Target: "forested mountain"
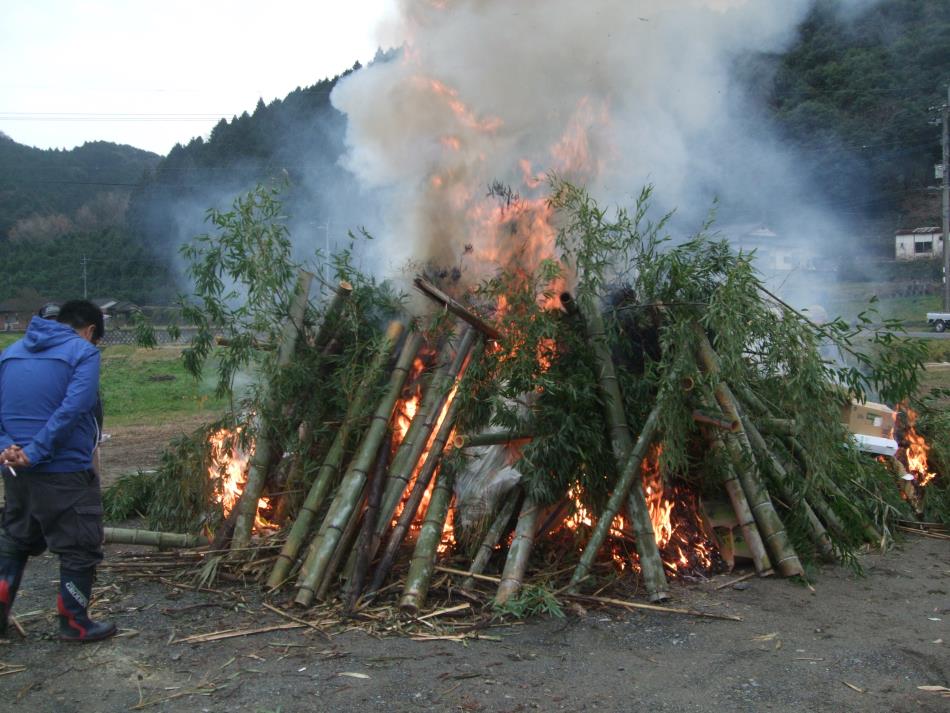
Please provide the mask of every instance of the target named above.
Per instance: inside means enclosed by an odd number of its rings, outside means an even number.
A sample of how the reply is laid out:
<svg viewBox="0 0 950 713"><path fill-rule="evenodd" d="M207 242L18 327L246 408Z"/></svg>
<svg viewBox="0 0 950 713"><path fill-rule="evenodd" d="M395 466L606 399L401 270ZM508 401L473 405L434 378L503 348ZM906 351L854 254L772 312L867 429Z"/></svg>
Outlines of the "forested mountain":
<svg viewBox="0 0 950 713"><path fill-rule="evenodd" d="M125 201L133 186L139 183L147 170L156 166L161 159L159 155L131 147L101 141L88 143L71 150L43 150L19 144L0 133L0 239L23 239L33 237L33 232L41 228L37 224L31 228L26 222L38 218L47 218L63 227L68 222L88 223L95 219L101 223L112 218L113 225L122 223L124 218L116 213ZM83 215L76 214L84 208L88 209Z"/></svg>
<svg viewBox="0 0 950 713"><path fill-rule="evenodd" d="M776 72L763 93L786 140L801 148L817 179L826 190L830 206L839 211L870 214L893 214L896 222L939 224L939 198L927 188L935 185L933 165L940 162L939 107L947 103L947 87L950 82L950 3L945 0L889 0L878 2L862 12L843 12L841 2L819 0L800 30L800 39L788 54L772 59Z"/></svg>
<svg viewBox="0 0 950 713"><path fill-rule="evenodd" d="M291 230L308 235L311 243L342 224L340 195L360 196L354 178L338 164L344 149L345 119L329 102L338 76L298 90L267 105L260 101L251 113L220 121L209 136L176 146L164 160L135 149L98 142L70 151L41 151L18 145L0 134L0 239L8 241L6 255L16 257L0 290L0 298L9 297L18 285L33 285L55 297L55 289L75 294L80 256L87 255L87 271L98 263L96 292L145 302L169 297L175 289L171 268L179 245L205 229L204 216L209 207L227 208L233 196L270 177L288 177L287 209L298 221ZM934 190L933 166L940 158L938 115L950 81L950 3L946 0L891 0L860 6L840 0L818 0L790 50L782 55L745 57L737 60L737 69L781 139L798 150L831 209L838 214L876 218L881 255L890 247L889 231L902 225L939 224L940 195ZM128 182L135 184L126 214L123 190ZM96 245L107 246L108 256L99 255ZM29 272L21 272L16 263L30 264ZM125 214L125 224L116 226L116 218Z"/></svg>

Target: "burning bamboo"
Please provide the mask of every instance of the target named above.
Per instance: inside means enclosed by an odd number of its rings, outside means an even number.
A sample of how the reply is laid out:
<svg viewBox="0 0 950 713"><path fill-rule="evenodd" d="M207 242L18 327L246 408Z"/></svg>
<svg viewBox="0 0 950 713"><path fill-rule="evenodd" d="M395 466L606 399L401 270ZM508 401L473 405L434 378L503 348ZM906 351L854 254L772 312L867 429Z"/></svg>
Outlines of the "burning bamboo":
<svg viewBox="0 0 950 713"><path fill-rule="evenodd" d="M346 413L340 426L294 522L287 539L275 563L267 582L267 588L275 589L284 581L294 562L317 514L340 470L349 437L360 419L375 385L398 343L403 330L402 323L391 322L383 342L347 409ZM422 335L414 333L407 338L394 371L408 370L422 343Z"/></svg>
<svg viewBox="0 0 950 713"><path fill-rule="evenodd" d="M414 519L431 480L441 462L444 450L454 429L461 401L460 399L453 399L441 423L424 462L416 477L415 483L405 503L397 523L391 532L383 553L376 568L370 590L375 592L382 586L395 558L397 552L410 526ZM478 359L477 346L472 352L472 358Z"/></svg>
<svg viewBox="0 0 950 713"><path fill-rule="evenodd" d="M714 394L727 419L740 420L740 426L737 432L725 440L738 472L739 478L758 526L770 551L772 561L783 576L804 575L804 570L792 546L782 522L770 500L769 494L761 478L750 441L741 424L736 400L728 386L722 379L718 359L702 327L698 323L693 326L696 334L700 365L716 382Z"/></svg>
<svg viewBox="0 0 950 713"><path fill-rule="evenodd" d="M311 547L298 580L299 589L294 602L302 606L307 606L312 602L315 591L322 579L353 511L357 507L369 470L372 466L375 456L389 426L393 410L408 376L414 354L410 357L405 349L392 373L387 389L374 414L360 446L337 490L337 494Z"/></svg>
<svg viewBox="0 0 950 713"><path fill-rule="evenodd" d="M465 327L454 356L450 358L452 345L446 345L442 355L443 363L433 376L423 397L421 406L414 417L390 468L390 473L383 499L373 541L370 546L370 556L374 557L379 544L408 485L434 430L445 403L477 336L474 330Z"/></svg>
<svg viewBox="0 0 950 713"><path fill-rule="evenodd" d="M249 467L244 489L235 508L237 512L232 539L232 550L236 552L248 546L257 512L258 503L266 478L275 445L267 434L267 427L260 428L260 435L255 444L255 451ZM301 269L298 274L294 292L279 343L277 362L278 369L286 367L290 362L303 326L313 274Z"/></svg>
<svg viewBox="0 0 950 713"><path fill-rule="evenodd" d="M502 606L520 590L530 555L534 542L536 522L540 508L531 498L526 497L522 505L512 542L506 560L500 583L494 601L495 606Z"/></svg>
<svg viewBox="0 0 950 713"><path fill-rule="evenodd" d="M474 585L475 578L483 572L497 544L504 533L518 503L520 495L520 488L516 488L509 494L509 498L502 507L493 521L480 544L477 552L468 571L468 575L462 584L462 589L471 589Z"/></svg>
<svg viewBox="0 0 950 713"><path fill-rule="evenodd" d="M640 471L649 446L655 439L659 417L659 410L654 406L643 426L636 443L617 482L605 508L600 514L582 555L572 575L570 591L574 591L579 583L587 577L601 546L609 533L613 520L628 497L630 488L641 483ZM651 525L649 537L653 537L653 530ZM637 532L637 540L641 533Z"/></svg>
<svg viewBox="0 0 950 713"><path fill-rule="evenodd" d="M112 544L141 545L155 546L161 548L190 548L210 545L210 540L206 537L198 535L162 532L135 529L104 527L104 542Z"/></svg>
<svg viewBox="0 0 950 713"><path fill-rule="evenodd" d="M414 616L424 606L441 539L453 493L454 473L453 468L443 468L438 474L421 529L415 546L400 603L401 611Z"/></svg>
<svg viewBox="0 0 950 713"><path fill-rule="evenodd" d="M417 277L414 281L415 286L427 296L441 305L450 312L464 321L490 340L497 340L502 335L493 327L452 298L440 290L434 285L421 277Z"/></svg>
<svg viewBox="0 0 950 713"><path fill-rule="evenodd" d="M627 423L615 368L608 345L603 319L596 305L582 302L581 309L590 340L598 362L598 378L601 392L604 398L607 418L610 430L611 443L618 471L622 472L634 445ZM663 564L660 556L642 487L630 487L627 503L628 512L636 535L636 546L639 556L641 571L650 601L661 601L669 598Z"/></svg>

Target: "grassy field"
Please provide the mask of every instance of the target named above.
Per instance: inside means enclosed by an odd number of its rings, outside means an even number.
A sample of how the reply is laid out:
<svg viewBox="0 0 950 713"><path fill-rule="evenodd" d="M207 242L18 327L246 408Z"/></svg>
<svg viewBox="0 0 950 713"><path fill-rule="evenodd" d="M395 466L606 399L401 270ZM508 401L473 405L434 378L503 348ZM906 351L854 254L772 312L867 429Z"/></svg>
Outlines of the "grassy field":
<svg viewBox="0 0 950 713"><path fill-rule="evenodd" d="M225 409L226 401L214 395L214 381L213 364L209 366L203 379L197 382L183 367L181 361L181 347L164 346L153 349L145 349L132 346L109 346L102 349L101 389L107 425L153 424L158 425L171 422L183 415L202 413L214 414ZM0 337L0 350L23 336L16 333L2 333Z"/></svg>
<svg viewBox="0 0 950 713"><path fill-rule="evenodd" d="M180 359L181 347L159 347L155 349L146 349L129 346L109 346L102 352L101 387L104 409L109 425L170 422L182 415L206 412L220 412L226 405L226 401L214 395L214 380L211 367L202 380L197 382L183 367Z"/></svg>

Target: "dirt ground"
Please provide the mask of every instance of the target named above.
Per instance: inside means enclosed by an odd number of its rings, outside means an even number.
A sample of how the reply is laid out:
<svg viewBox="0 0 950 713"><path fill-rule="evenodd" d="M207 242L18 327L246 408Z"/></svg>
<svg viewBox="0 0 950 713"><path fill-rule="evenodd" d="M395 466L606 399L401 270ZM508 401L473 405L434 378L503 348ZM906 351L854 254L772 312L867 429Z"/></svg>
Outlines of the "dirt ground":
<svg viewBox="0 0 950 713"><path fill-rule="evenodd" d="M174 643L191 635L231 628L294 624L261 606L257 592L249 588L230 593L194 592L122 575L133 548L111 546L97 588L96 616L114 619L122 630L119 638L90 645L65 645L54 640L56 561L47 555L32 561L15 608L26 631L26 640L16 635L0 647L0 710L39 713L105 712L130 710L275 713L306 711L701 711L949 711L950 699L917 688L926 685L950 687L950 593L950 548L947 541L911 536L891 552L862 554L865 578L840 567L826 567L814 577L814 590L778 578L754 579L718 590L714 588L737 577L736 573L699 585L674 586L674 606L742 617L740 622L661 613L569 608L567 617L485 630L489 638L465 641L414 641L405 637L374 637L358 630L327 636L312 629L287 629L205 643Z"/></svg>

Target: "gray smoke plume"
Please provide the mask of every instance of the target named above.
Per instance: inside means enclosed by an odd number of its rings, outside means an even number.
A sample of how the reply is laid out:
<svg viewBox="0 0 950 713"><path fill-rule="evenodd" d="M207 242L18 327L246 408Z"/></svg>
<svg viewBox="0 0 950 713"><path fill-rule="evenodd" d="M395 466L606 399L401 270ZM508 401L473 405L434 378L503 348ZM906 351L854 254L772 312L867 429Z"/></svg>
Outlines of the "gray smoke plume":
<svg viewBox="0 0 950 713"><path fill-rule="evenodd" d="M835 228L828 217L802 212L809 203L807 173L769 131L762 107L749 97L735 70L744 57L782 52L792 41L811 4L809 0L520 0L402 0L399 27L391 28L404 50L397 60L364 68L339 83L332 94L333 104L348 116L346 166L364 186L386 197L380 269L386 271L412 258L450 266L467 253L467 270L498 256L498 214L506 201L485 195L495 180L517 192L522 213L508 216L509 231L544 222L543 197L548 170L585 186L603 204L629 203L644 184L654 184L657 211L676 209L684 232L695 229L718 197L729 219L767 220L787 232Z"/></svg>

